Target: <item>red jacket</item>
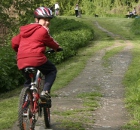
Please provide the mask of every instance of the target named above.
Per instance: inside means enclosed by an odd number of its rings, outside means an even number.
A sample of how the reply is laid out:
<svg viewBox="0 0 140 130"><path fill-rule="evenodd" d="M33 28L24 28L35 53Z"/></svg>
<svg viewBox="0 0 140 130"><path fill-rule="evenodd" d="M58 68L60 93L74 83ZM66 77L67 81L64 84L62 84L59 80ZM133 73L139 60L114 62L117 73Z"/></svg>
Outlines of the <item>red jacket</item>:
<svg viewBox="0 0 140 130"><path fill-rule="evenodd" d="M20 31L20 32L17 36L13 37L11 43L12 41L12 47L17 53L17 64L19 69L22 69L28 66L35 66L33 67L39 66L43 64L47 61L47 57L45 55L46 46L55 50L57 50L59 48L59 44L55 41L54 40L49 34L49 29L37 23L32 23L34 24L30 24L23 26L21 26Z"/></svg>

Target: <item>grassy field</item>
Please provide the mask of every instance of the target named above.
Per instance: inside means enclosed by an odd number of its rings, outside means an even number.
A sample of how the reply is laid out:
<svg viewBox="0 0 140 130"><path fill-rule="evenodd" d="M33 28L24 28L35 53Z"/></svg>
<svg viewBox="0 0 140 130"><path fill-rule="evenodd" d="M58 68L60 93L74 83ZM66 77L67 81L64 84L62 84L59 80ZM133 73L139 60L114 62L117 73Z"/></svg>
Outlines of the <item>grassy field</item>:
<svg viewBox="0 0 140 130"><path fill-rule="evenodd" d="M94 53L103 48L110 46L114 44L114 40L105 33L96 27L94 23L97 21L99 22L101 26L114 33L122 36L122 40L125 39L129 39L133 43L135 47L133 51L133 59L128 71L124 80L124 83L126 87L126 105L132 116L132 118L130 122L124 129L137 130L140 128L138 126L140 118L140 105L139 107L140 98L139 94L140 90L140 86L139 77L140 73L139 68L140 62L139 58L140 52L140 46L138 38L134 36L130 30L131 24L133 21L133 19L119 18L96 18L84 16L82 18L78 18L75 20L79 20L84 22L90 25L95 31L95 37L93 41L90 41L90 44L86 47L79 49L78 54L74 57L73 57L61 64L57 66L58 70L58 75L55 83L52 89L52 96L55 92L55 91L66 85L75 77L80 73L85 66L87 61ZM13 124L17 119L18 98L20 91L21 88L18 88L18 89L14 91L0 96L0 108L0 130L8 128L12 126ZM113 49L115 50L112 52L108 52L104 58L105 58L106 61L110 57L122 49L118 47L118 50ZM73 17L68 17L71 18L75 18ZM64 77L65 74L65 79Z"/></svg>

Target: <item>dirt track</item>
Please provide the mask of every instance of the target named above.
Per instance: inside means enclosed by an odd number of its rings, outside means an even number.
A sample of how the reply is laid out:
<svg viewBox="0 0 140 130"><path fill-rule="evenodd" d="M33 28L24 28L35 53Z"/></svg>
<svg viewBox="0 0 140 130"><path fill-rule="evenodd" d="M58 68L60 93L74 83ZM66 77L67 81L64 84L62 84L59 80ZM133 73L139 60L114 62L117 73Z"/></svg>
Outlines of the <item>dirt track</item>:
<svg viewBox="0 0 140 130"><path fill-rule="evenodd" d="M127 123L129 118L124 106L124 86L122 85L122 81L125 73L131 60L131 50L133 47L131 43L125 39L124 43L123 43L118 40L116 40L114 45L108 48L101 50L91 57L87 63L86 67L85 68L78 77L77 77L68 85L64 88L56 92L58 96L59 97L54 97L52 98L53 106L50 110L60 112L62 111L78 109L83 107L82 102L83 101L76 97L78 93L95 91L96 87L94 86L98 86L98 90L102 93L103 97L102 96L100 102L100 106L96 111L88 113L87 115L90 115L88 120L93 120L96 122L94 123L84 124L84 120L83 123L84 129L79 129L82 130L121 130L121 127L126 123ZM124 46L124 50L119 53L111 58L108 67L104 67L102 58L107 50L109 50L118 46ZM53 114L51 118L52 118L52 128L50 129L57 130L77 130L74 128L72 129L59 127L60 124L61 126L61 118L58 122L59 117L54 114ZM42 119L40 120L39 120L37 124L38 124L37 128L34 130L44 130L43 125ZM101 27L100 27L97 22L96 24L101 30L106 32L107 33L112 37L117 37L113 33L109 32ZM10 130L14 130L18 129L16 123L13 128Z"/></svg>

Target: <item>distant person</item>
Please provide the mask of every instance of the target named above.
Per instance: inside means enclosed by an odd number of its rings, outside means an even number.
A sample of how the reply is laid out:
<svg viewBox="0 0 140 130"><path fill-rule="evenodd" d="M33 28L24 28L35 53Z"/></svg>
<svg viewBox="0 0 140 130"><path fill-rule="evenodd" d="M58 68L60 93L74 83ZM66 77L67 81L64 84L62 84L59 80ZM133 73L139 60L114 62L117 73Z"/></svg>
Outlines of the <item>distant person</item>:
<svg viewBox="0 0 140 130"><path fill-rule="evenodd" d="M133 17L133 13L130 11L128 11L127 16L128 18L132 18Z"/></svg>
<svg viewBox="0 0 140 130"><path fill-rule="evenodd" d="M79 15L79 8L78 4L76 4L75 9L75 16L78 17Z"/></svg>
<svg viewBox="0 0 140 130"><path fill-rule="evenodd" d="M131 12L129 12L129 15L132 16L134 14Z"/></svg>
<svg viewBox="0 0 140 130"><path fill-rule="evenodd" d="M133 18L136 14L136 9L134 8L133 10L128 12L128 16L129 14L128 18Z"/></svg>
<svg viewBox="0 0 140 130"><path fill-rule="evenodd" d="M55 4L55 16L58 16L59 14L60 7L57 1Z"/></svg>
<svg viewBox="0 0 140 130"><path fill-rule="evenodd" d="M136 16L136 8L134 8L132 12L134 16L135 14Z"/></svg>

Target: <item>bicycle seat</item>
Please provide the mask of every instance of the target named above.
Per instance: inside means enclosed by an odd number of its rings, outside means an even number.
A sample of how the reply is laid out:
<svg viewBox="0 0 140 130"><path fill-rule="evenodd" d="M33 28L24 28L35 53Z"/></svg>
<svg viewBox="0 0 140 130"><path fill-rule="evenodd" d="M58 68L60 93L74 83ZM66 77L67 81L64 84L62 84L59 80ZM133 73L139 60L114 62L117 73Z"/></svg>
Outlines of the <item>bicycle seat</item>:
<svg viewBox="0 0 140 130"><path fill-rule="evenodd" d="M27 67L23 70L26 72L30 73L34 73L38 70L34 67Z"/></svg>

